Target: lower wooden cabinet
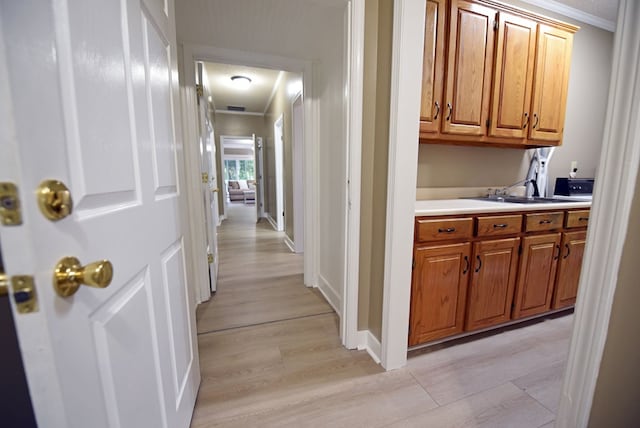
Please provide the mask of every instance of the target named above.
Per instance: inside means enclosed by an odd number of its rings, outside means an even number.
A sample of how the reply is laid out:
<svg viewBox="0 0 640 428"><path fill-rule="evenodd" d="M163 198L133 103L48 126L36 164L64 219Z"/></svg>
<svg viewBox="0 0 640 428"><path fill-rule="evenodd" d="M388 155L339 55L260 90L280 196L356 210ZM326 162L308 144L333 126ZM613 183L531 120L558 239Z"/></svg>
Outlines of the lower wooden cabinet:
<svg viewBox="0 0 640 428"><path fill-rule="evenodd" d="M586 231L580 231L576 232L566 232L562 234L562 255L559 265L555 291L552 308L555 309L571 306L575 303L577 294L578 286L586 240Z"/></svg>
<svg viewBox="0 0 640 428"><path fill-rule="evenodd" d="M467 330L473 330L503 323L511 319L511 313L514 289L518 264L518 251L520 243L520 238L509 238L474 242L473 249L473 268L468 290L467 310L465 328Z"/></svg>
<svg viewBox="0 0 640 428"><path fill-rule="evenodd" d="M468 274L471 268L470 254L471 243L462 243L445 245L417 246L414 251L414 258L415 264L413 272L410 320L409 345L413 345L463 332Z"/></svg>
<svg viewBox="0 0 640 428"><path fill-rule="evenodd" d="M551 233L542 235L524 237L522 255L520 259L519 277L517 283L513 315L515 319L543 313L550 310L554 284L560 251L561 233Z"/></svg>

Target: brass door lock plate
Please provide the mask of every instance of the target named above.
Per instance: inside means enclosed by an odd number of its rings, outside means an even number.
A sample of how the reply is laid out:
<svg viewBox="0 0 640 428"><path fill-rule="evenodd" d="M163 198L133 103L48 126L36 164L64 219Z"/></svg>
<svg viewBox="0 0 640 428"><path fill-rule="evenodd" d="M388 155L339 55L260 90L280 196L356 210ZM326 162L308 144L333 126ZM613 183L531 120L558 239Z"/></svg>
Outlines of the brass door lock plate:
<svg viewBox="0 0 640 428"><path fill-rule="evenodd" d="M0 274L0 297L8 295L9 289L9 279L5 274L1 273Z"/></svg>
<svg viewBox="0 0 640 428"><path fill-rule="evenodd" d="M17 186L13 183L9 182L0 182L0 224L7 226L14 226L22 224L22 218L19 198Z"/></svg>
<svg viewBox="0 0 640 428"><path fill-rule="evenodd" d="M38 311L38 304L33 276L20 275L11 277L12 288L14 301L16 305L17 312L23 314L30 313Z"/></svg>

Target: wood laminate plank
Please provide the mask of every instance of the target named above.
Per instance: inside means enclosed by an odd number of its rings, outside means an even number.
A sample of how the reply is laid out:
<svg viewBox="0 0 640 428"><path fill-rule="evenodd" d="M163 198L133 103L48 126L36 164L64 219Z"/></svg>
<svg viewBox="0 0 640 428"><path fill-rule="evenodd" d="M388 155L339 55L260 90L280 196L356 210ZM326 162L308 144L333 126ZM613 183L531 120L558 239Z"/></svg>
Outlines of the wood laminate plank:
<svg viewBox="0 0 640 428"><path fill-rule="evenodd" d="M389 426L396 427L488 427L503 427L536 428L554 419L554 415L514 385L510 383L506 383L450 404L404 420Z"/></svg>
<svg viewBox="0 0 640 428"><path fill-rule="evenodd" d="M557 413L559 404L563 378L566 362L564 360L555 364L540 369L526 375L513 381L513 383L552 412Z"/></svg>

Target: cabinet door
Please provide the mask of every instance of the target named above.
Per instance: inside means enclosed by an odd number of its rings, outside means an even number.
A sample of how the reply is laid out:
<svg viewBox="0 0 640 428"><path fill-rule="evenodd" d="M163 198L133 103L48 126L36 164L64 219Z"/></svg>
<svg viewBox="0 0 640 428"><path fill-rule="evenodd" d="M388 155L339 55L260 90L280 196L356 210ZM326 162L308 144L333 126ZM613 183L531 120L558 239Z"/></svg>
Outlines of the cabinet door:
<svg viewBox="0 0 640 428"><path fill-rule="evenodd" d="M463 135L484 135L486 123L488 117L494 42L494 34L493 25L496 14L496 10L462 0L451 0L451 14L447 63L447 75L442 127L444 133Z"/></svg>
<svg viewBox="0 0 640 428"><path fill-rule="evenodd" d="M562 138L565 116L567 94L573 37L572 33L544 25L539 25L533 93L531 125L529 129L529 139L542 140L558 143Z"/></svg>
<svg viewBox="0 0 640 428"><path fill-rule="evenodd" d="M409 345L416 345L427 341L452 335L463 331L465 305L468 273L470 269L470 243L455 244L425 247L416 247L414 252L415 266L413 271L410 322Z"/></svg>
<svg viewBox="0 0 640 428"><path fill-rule="evenodd" d="M563 254L559 264L558 274L552 308L557 309L573 305L576 299L586 239L586 231L579 232L573 232L563 233L562 244L562 248Z"/></svg>
<svg viewBox="0 0 640 428"><path fill-rule="evenodd" d="M466 330L472 330L506 322L511 318L511 313L514 289L518 264L518 250L520 242L519 238L505 239L475 242L474 246L473 261L474 267L472 273L468 293L466 323Z"/></svg>
<svg viewBox="0 0 640 428"><path fill-rule="evenodd" d="M426 18L425 27L422 84L420 122L420 133L435 133L439 131L443 110L442 99L444 67L445 28L446 18L446 0L426 0Z"/></svg>
<svg viewBox="0 0 640 428"><path fill-rule="evenodd" d="M521 318L545 312L550 310L556 271L560 250L560 233L524 237L523 242L523 252L520 260L519 277L517 282L513 318Z"/></svg>
<svg viewBox="0 0 640 428"><path fill-rule="evenodd" d="M498 18L498 26L495 69L490 119L489 135L499 137L526 138L530 119L529 114L531 103L531 93L533 81L537 23L527 19L500 12Z"/></svg>

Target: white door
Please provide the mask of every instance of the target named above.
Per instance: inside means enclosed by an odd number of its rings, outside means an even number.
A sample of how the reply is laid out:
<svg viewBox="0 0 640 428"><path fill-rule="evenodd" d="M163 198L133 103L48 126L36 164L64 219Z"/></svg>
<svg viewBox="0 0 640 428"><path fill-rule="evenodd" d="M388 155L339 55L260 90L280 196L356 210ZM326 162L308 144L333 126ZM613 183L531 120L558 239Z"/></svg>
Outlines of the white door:
<svg viewBox="0 0 640 428"><path fill-rule="evenodd" d="M294 246L295 253L302 253L304 250L304 142L304 129L303 125L304 111L302 92L294 100L292 107L292 135L293 169L293 212L294 226L293 230Z"/></svg>
<svg viewBox="0 0 640 428"><path fill-rule="evenodd" d="M274 153L275 159L276 203L275 210L271 207L272 214L276 223L278 231L284 231L284 206L283 173L283 116L281 115L274 123Z"/></svg>
<svg viewBox="0 0 640 428"><path fill-rule="evenodd" d="M33 275L39 308L37 312L22 314L13 309L35 413L39 427L188 427L200 381L195 331L194 299L187 287L186 199L180 123L173 1L29 0L0 2L0 92L3 106L0 111L3 140L0 146L0 181L13 181L19 187L23 219L22 226L0 226L0 237L7 275ZM65 256L77 257L83 265L106 258L113 264L113 277L108 288L100 289L82 285L74 295L60 298L51 283L56 264ZM73 201L72 215L54 222L46 219L40 211L35 196L39 183L46 179L60 180L69 187Z"/></svg>
<svg viewBox="0 0 640 428"><path fill-rule="evenodd" d="M201 152L201 170L206 174L207 180L203 180L202 191L205 214L207 237L207 250L214 260L209 265L210 291L215 292L217 288L218 255L217 236L218 214L218 207L217 192L219 191L216 172L215 157L214 130L209 119L209 111L205 95L199 99L199 115Z"/></svg>
<svg viewBox="0 0 640 428"><path fill-rule="evenodd" d="M258 221L265 216L264 205L265 186L264 181L264 166L263 145L263 141L261 137L255 137L255 133L253 136L254 140L254 152L255 154L254 159L256 182L256 199L257 221Z"/></svg>

